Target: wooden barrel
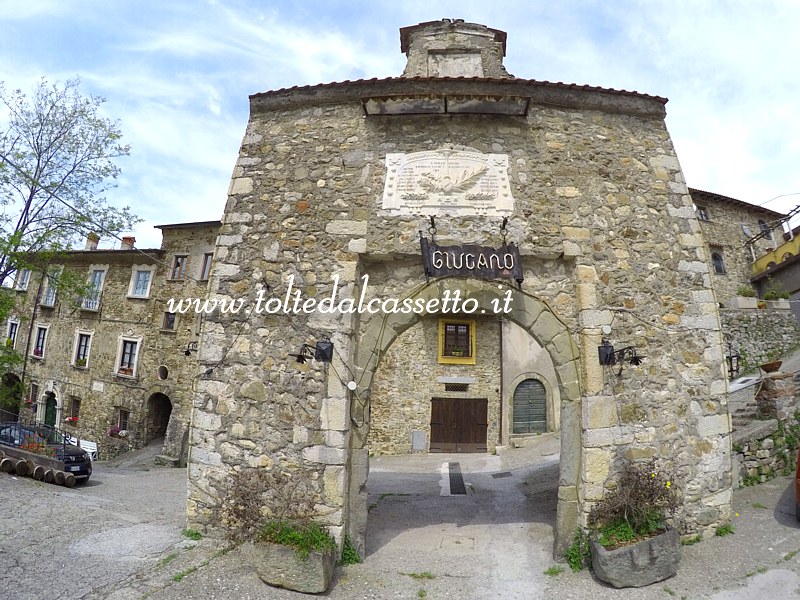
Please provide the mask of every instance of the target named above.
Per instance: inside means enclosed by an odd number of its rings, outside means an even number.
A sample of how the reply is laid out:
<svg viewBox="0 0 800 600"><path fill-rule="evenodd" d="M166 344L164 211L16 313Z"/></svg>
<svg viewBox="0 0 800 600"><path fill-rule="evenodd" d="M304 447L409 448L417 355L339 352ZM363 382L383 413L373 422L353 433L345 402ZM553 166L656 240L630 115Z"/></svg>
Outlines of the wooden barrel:
<svg viewBox="0 0 800 600"><path fill-rule="evenodd" d="M25 476L29 474L28 464L26 460L17 460L14 466L14 470L18 476Z"/></svg>
<svg viewBox="0 0 800 600"><path fill-rule="evenodd" d="M44 478L45 472L46 472L46 468L40 465L36 465L32 472L32 477L36 480L41 482Z"/></svg>
<svg viewBox="0 0 800 600"><path fill-rule="evenodd" d="M45 473L44 474L44 481L47 483L53 483L55 480L54 471L51 469L46 469Z"/></svg>
<svg viewBox="0 0 800 600"><path fill-rule="evenodd" d="M15 462L10 458L3 458L0 462L0 472L4 472L9 473L13 470Z"/></svg>
<svg viewBox="0 0 800 600"><path fill-rule="evenodd" d="M76 480L75 476L71 473L66 473L65 475L65 479L64 484L66 487L71 488L75 486Z"/></svg>
<svg viewBox="0 0 800 600"><path fill-rule="evenodd" d="M54 480L57 485L64 485L66 475L63 471L55 470L54 473Z"/></svg>

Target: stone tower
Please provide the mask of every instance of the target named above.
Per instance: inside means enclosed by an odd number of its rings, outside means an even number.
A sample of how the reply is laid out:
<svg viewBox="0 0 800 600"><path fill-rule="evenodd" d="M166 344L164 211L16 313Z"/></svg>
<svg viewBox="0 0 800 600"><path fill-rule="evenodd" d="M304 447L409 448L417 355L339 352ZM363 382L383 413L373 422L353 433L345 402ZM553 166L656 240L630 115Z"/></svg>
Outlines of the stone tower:
<svg viewBox="0 0 800 600"><path fill-rule="evenodd" d="M638 93L514 78L503 69L506 33L454 19L401 29L401 48L409 57L404 77L299 87L253 94L249 121L233 173L211 281L211 297L243 300L251 313L216 313L205 320L199 358L211 372L197 382L189 473L189 521L194 528L214 529L234 471L249 467L299 474L316 496L319 516L341 540L346 533L363 549L367 512L368 452L489 450L540 430L562 431L555 552L560 553L625 461L655 457L675 471L684 502L677 518L685 532L700 532L730 519L730 430L718 313L710 283L708 260L681 169L664 122L666 99ZM601 366L597 353L605 338L618 349L628 345L647 358L639 365ZM334 344L333 364L312 360L301 365L287 356L326 337ZM452 440L440 431L435 411L461 414ZM534 409L523 415L514 400L529 397ZM457 296L465 301L453 312L441 301Z"/></svg>

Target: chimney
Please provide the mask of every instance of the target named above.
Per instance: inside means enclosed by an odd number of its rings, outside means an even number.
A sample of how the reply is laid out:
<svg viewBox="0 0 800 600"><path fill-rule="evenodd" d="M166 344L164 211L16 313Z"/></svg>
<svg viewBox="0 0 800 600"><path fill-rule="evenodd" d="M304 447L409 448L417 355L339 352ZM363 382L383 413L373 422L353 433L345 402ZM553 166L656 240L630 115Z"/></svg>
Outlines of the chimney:
<svg viewBox="0 0 800 600"><path fill-rule="evenodd" d="M136 240L136 238L132 236L125 236L122 238L120 250L133 250Z"/></svg>
<svg viewBox="0 0 800 600"><path fill-rule="evenodd" d="M443 19L439 21L430 21L400 29L401 51L409 58L402 77L443 77L512 78L503 65L506 48L506 33L480 24L468 23L461 19Z"/></svg>
<svg viewBox="0 0 800 600"><path fill-rule="evenodd" d="M96 250L100 239L100 236L95 233L88 233L86 240L85 250L89 250L91 251Z"/></svg>

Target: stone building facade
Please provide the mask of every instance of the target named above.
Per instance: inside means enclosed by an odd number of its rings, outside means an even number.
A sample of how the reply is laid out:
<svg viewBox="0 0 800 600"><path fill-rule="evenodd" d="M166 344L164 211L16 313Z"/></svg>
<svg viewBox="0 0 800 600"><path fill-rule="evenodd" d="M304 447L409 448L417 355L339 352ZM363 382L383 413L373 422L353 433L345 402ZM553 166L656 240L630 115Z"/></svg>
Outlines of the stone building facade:
<svg viewBox="0 0 800 600"><path fill-rule="evenodd" d="M323 521L341 541L346 533L363 550L367 513L366 485L371 443L381 451L433 450L432 441L441 438L433 406L447 419L467 418L470 431L484 425L486 449L508 441L514 430L514 395L522 383L532 399L544 388L546 427L562 431L555 552L567 546L625 461L654 457L676 473L684 501L677 517L684 533L697 533L729 521L731 492L731 434L718 307L707 245L665 124L665 99L644 94L515 78L502 69L506 34L480 25L444 20L401 29L401 46L409 60L403 77L302 87L256 94L232 178L210 285L210 297L228 302L241 299L251 312L216 312L203 322L199 362L211 371L197 381L189 466L189 523L206 531L218 527L233 472L248 468L305 473ZM604 340L647 357L641 365L601 366L597 352ZM287 356L325 337L335 344L332 364L313 360L300 364ZM472 302L446 312L443 300L456 294ZM421 238L426 242L434 275L425 276ZM422 312L394 311L406 301Z"/></svg>
<svg viewBox="0 0 800 600"><path fill-rule="evenodd" d="M756 260L771 252L783 243L784 232L781 222L784 214L728 197L691 188L690 192L702 233L707 242L713 284L718 300L723 306L729 307L739 288L751 286L751 278L755 275L753 267ZM762 233L761 237L751 242L750 240Z"/></svg>
<svg viewBox="0 0 800 600"><path fill-rule="evenodd" d="M68 269L94 283L85 297L76 299L60 296L46 275L35 273L17 273L18 302L7 326L7 335L26 361L17 376L23 380L27 394L19 416L31 418L65 429L77 438L97 443L100 457L105 460L163 437L162 454L177 464L186 462L193 383L198 375L196 352L200 323L196 313L170 314L169 298L205 297L219 221L159 226L164 240L160 249L135 249L133 237L124 239L121 249L97 249L97 239L90 239L85 250L62 253L57 263L45 266L42 273L58 273ZM66 417L78 416L77 428L66 424Z"/></svg>

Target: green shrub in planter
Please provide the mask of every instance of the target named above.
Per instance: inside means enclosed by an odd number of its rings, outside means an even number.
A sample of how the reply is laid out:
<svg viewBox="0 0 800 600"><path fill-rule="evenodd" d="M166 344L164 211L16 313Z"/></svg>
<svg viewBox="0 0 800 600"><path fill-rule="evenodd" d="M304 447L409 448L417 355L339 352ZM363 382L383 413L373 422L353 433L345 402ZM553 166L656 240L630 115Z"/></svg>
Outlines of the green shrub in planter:
<svg viewBox="0 0 800 600"><path fill-rule="evenodd" d="M756 297L757 293L753 288L745 286L738 288L736 292L738 296L749 297Z"/></svg>
<svg viewBox="0 0 800 600"><path fill-rule="evenodd" d="M250 562L262 581L270 585L307 593L320 593L326 591L333 577L338 550L337 543L324 526L314 520L318 516L317 505L321 503L321 490L316 487L320 478L312 477L313 473L303 469L283 470L276 468L250 468L235 472L228 478L228 492L222 516L228 528L228 537L240 545L243 556Z"/></svg>

